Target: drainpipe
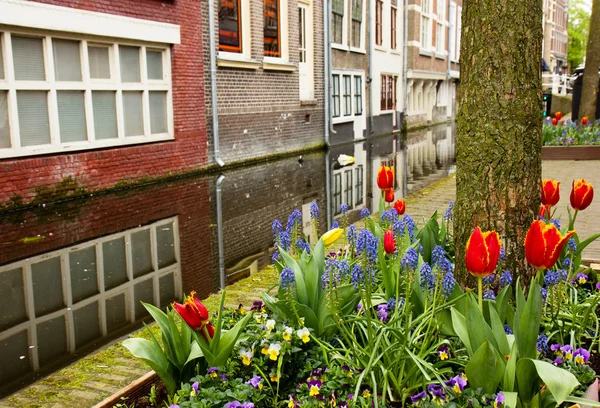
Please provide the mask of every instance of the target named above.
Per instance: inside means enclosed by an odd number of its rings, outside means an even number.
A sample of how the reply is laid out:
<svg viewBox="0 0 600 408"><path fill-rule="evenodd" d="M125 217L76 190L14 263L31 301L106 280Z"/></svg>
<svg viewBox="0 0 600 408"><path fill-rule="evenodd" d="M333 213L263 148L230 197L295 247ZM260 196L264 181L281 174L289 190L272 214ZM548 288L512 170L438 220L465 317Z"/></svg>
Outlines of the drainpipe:
<svg viewBox="0 0 600 408"><path fill-rule="evenodd" d="M216 56L215 47L216 43L215 26L214 22L215 20L215 4L214 0L208 0L209 16L209 39L210 57L211 95L212 114L213 134L214 160L219 166L223 167L225 164L221 158L219 138L219 126L217 94L217 83Z"/></svg>
<svg viewBox="0 0 600 408"><path fill-rule="evenodd" d="M408 59L407 55L408 51L408 0L404 0L404 24L403 28L404 34L404 47L403 64L404 95L403 117L404 123L405 125L407 120L408 92L408 81L407 77L408 67ZM405 198L408 194L407 182L408 184L408 142L404 143L404 172L403 195ZM406 134L402 136L407 140L407 136Z"/></svg>
<svg viewBox="0 0 600 408"><path fill-rule="evenodd" d="M226 285L226 280L224 262L224 255L223 232L222 209L222 193L221 186L222 182L225 177L224 175L220 175L216 182L216 192L217 226L218 255L219 272L220 282L220 288L224 289Z"/></svg>
<svg viewBox="0 0 600 408"><path fill-rule="evenodd" d="M372 75L373 59L373 44L372 38L374 30L374 16L373 9L371 8L374 3L373 0L368 1L369 18L368 41L368 77L366 82L369 86L369 106L368 110L369 116L368 134L372 135L374 131L373 104L373 94L372 85L373 79Z"/></svg>
<svg viewBox="0 0 600 408"><path fill-rule="evenodd" d="M336 133L333 129L331 121L331 107L330 103L331 93L331 83L330 81L332 69L331 52L331 32L330 27L331 5L331 0L323 0L323 28L325 35L323 36L324 40L324 130L324 137L327 148L325 159L325 170L326 174L325 181L325 190L327 221L327 230L332 224L333 216L331 206L332 201L331 192L331 186L329 156L330 158L329 150L330 142L329 137L331 131L332 135Z"/></svg>
<svg viewBox="0 0 600 408"><path fill-rule="evenodd" d="M450 18L450 10L451 0L448 1L447 16L449 24L448 27L449 27L448 32L447 38L448 40L448 57L447 55L448 66L447 79L450 79L451 75L451 55L452 45L450 41L450 31L453 27L450 23L451 19Z"/></svg>

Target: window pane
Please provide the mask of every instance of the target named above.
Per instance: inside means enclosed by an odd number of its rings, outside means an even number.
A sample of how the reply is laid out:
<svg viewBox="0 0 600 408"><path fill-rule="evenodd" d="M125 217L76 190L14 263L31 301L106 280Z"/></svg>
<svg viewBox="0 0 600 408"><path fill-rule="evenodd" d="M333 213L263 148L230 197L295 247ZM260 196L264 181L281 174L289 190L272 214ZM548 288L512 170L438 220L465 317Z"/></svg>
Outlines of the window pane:
<svg viewBox="0 0 600 408"><path fill-rule="evenodd" d="M21 146L32 146L46 144L50 144L50 135L48 115L47 92L43 91L17 91L17 105L20 130Z"/></svg>
<svg viewBox="0 0 600 408"><path fill-rule="evenodd" d="M74 304L75 303L90 297L98 293L97 276L96 256L95 245L81 250L74 251L69 254L69 258L71 277L72 299Z"/></svg>
<svg viewBox="0 0 600 408"><path fill-rule="evenodd" d="M71 142L87 141L87 135L85 115L84 91L57 91L57 102L59 118L60 132L61 143Z"/></svg>
<svg viewBox="0 0 600 408"><path fill-rule="evenodd" d="M150 119L151 123L151 134L163 133L167 133L167 121L166 98L167 92L149 92Z"/></svg>
<svg viewBox="0 0 600 408"><path fill-rule="evenodd" d="M70 40L59 40L55 39L52 41L54 60L55 77L57 81L81 81L81 72L80 49L79 42Z"/></svg>
<svg viewBox="0 0 600 408"><path fill-rule="evenodd" d="M105 290L108 290L118 286L128 281L127 272L125 246L125 241L123 237L103 243L102 247Z"/></svg>
<svg viewBox="0 0 600 408"><path fill-rule="evenodd" d="M60 256L46 260L31 265L33 290L35 310L36 317L48 314L58 310L65 306L63 295L61 267Z"/></svg>
<svg viewBox="0 0 600 408"><path fill-rule="evenodd" d="M175 287L174 276L171 272L170 274L163 276L159 279L159 289L160 303L161 307L168 306L175 298Z"/></svg>
<svg viewBox="0 0 600 408"><path fill-rule="evenodd" d="M120 65L121 79L122 82L140 82L140 68L139 53L140 49L139 47L123 46L119 46Z"/></svg>
<svg viewBox="0 0 600 408"><path fill-rule="evenodd" d="M108 47L92 46L88 46L88 54L90 74L90 78L99 79L110 79L109 49Z"/></svg>
<svg viewBox="0 0 600 408"><path fill-rule="evenodd" d="M39 38L12 36L12 48L15 76L15 80L45 80L44 58L43 47L43 40Z"/></svg>
<svg viewBox="0 0 600 408"><path fill-rule="evenodd" d="M172 224L162 225L156 228L158 267L162 268L170 265L176 263L175 249L174 242L174 225Z"/></svg>
<svg viewBox="0 0 600 408"><path fill-rule="evenodd" d="M144 134L143 123L142 92L123 92L123 110L124 114L125 136L138 136Z"/></svg>
<svg viewBox="0 0 600 408"><path fill-rule="evenodd" d="M26 312L23 273L22 268L17 268L0 273L0 309L2 312L0 315L0 330L4 330L17 324L27 320L28 317Z"/></svg>
<svg viewBox="0 0 600 408"><path fill-rule="evenodd" d="M38 353L40 366L43 366L49 363L67 353L66 324L64 316L60 316L41 323L37 326L37 339L45 339L42 341L38 341Z"/></svg>
<svg viewBox="0 0 600 408"><path fill-rule="evenodd" d="M146 230L139 231L131 234L132 255L133 275L134 278L138 277L153 271L152 261L151 256L152 256L150 242L150 230L146 229Z"/></svg>
<svg viewBox="0 0 600 408"><path fill-rule="evenodd" d="M8 117L8 91L0 91L0 148L4 148L11 147L9 128Z"/></svg>
<svg viewBox="0 0 600 408"><path fill-rule="evenodd" d="M240 20L239 16L240 8L240 0L220 0L219 11L219 49L224 51L235 52L241 52L240 25Z"/></svg>
<svg viewBox="0 0 600 408"><path fill-rule="evenodd" d="M135 312L134 310L136 320L148 314L147 310L144 307L141 302L149 303L154 305L153 283L153 279L148 279L144 281L135 285L134 290Z"/></svg>
<svg viewBox="0 0 600 408"><path fill-rule="evenodd" d="M98 302L95 302L74 311L73 314L76 348L79 348L92 341L101 337L99 321Z"/></svg>
<svg viewBox="0 0 600 408"><path fill-rule="evenodd" d="M94 120L95 138L97 140L118 138L116 115L115 92L111 91L92 91L92 100Z"/></svg>
<svg viewBox="0 0 600 408"><path fill-rule="evenodd" d="M0 371L0 384L6 384L22 375L32 371L29 350L28 330L24 330L20 332L2 340L2 353L0 353L0 367L3 367Z"/></svg>
<svg viewBox="0 0 600 408"><path fill-rule="evenodd" d="M0 34L0 79L4 79L4 74L3 57L3 51L1 39L2 37Z"/></svg>
<svg viewBox="0 0 600 408"><path fill-rule="evenodd" d="M148 50L146 54L147 66L147 71L148 79L159 80L163 80L162 51L152 51Z"/></svg>
<svg viewBox="0 0 600 408"><path fill-rule="evenodd" d="M127 318L126 313L127 310L125 296L124 294L120 294L106 300L105 306L106 314L106 322L108 333L118 328L127 322Z"/></svg>
<svg viewBox="0 0 600 408"><path fill-rule="evenodd" d="M279 29L279 0L264 0L264 52L265 56L278 57L280 56Z"/></svg>

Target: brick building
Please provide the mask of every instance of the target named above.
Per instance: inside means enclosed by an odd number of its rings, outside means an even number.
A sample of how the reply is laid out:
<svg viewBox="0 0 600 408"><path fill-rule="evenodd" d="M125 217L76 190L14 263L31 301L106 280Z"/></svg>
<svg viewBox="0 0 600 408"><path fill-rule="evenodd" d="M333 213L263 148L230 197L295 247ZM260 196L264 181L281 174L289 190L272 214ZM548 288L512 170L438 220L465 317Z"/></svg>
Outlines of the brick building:
<svg viewBox="0 0 600 408"><path fill-rule="evenodd" d="M461 29L462 0L409 0L408 15L408 71L407 75L408 109L408 127L422 124L443 122L456 116L456 89L458 84Z"/></svg>
<svg viewBox="0 0 600 408"><path fill-rule="evenodd" d="M323 41L322 30L323 25L322 2L314 0L214 0L214 43L210 44L209 1L201 2L203 48L208 51L204 53L205 99L210 102L212 96L211 75L215 74L216 84L220 160L226 164L323 145L324 141ZM211 130L213 120L212 103L207 103L206 120ZM211 163L215 163L213 139L212 135L208 138ZM210 46L214 51L216 72L211 73Z"/></svg>
<svg viewBox="0 0 600 408"><path fill-rule="evenodd" d="M83 188L91 190L113 186L117 183L189 170L207 165L206 135L200 3L192 0L165 1L151 0L141 2L134 0L105 1L47 0L34 1L0 0L0 144L0 203L28 201L40 193L39 186L53 186L67 180L71 190ZM68 193L57 191L56 197Z"/></svg>
<svg viewBox="0 0 600 408"><path fill-rule="evenodd" d="M543 58L549 66L551 72L558 73L565 73L567 68L568 29L568 0L544 0L544 21L543 28L544 32L543 45Z"/></svg>

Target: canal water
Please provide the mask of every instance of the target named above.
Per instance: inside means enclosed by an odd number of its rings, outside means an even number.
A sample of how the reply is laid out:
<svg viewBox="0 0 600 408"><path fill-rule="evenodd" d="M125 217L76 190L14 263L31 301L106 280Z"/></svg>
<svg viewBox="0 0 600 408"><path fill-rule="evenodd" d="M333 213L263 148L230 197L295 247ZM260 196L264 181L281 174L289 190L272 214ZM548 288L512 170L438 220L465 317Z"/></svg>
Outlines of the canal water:
<svg viewBox="0 0 600 408"><path fill-rule="evenodd" d="M396 135L332 147L329 151L303 155L199 177L190 177L41 207L0 216L0 399L111 341L135 330L147 316L141 301L164 307L194 289L200 299L230 283L260 270L270 262L273 246L270 223L275 219L284 220L296 207L302 211L306 234L310 236L309 204L316 200L329 226L338 214L340 203L349 204L351 220L359 219L360 210L366 207L372 211L379 206L379 194L373 193L380 164L393 165L396 173L396 198L401 198L454 171L454 133L452 127L444 125L411 133L406 138ZM354 163L347 165L339 155L353 156Z"/></svg>

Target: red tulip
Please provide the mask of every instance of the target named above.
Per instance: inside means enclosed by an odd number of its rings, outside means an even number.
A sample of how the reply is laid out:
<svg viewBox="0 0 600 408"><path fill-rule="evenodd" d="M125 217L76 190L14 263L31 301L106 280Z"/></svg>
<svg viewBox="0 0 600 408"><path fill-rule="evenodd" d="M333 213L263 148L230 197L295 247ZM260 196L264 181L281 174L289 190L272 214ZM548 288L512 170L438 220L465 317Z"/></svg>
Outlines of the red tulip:
<svg viewBox="0 0 600 408"><path fill-rule="evenodd" d="M551 120L553 126L556 126L558 123L558 119L554 118L552 118L552 122Z"/></svg>
<svg viewBox="0 0 600 408"><path fill-rule="evenodd" d="M397 200L394 204L394 208L398 214L399 215L403 215L405 212L406 208L406 204L404 200Z"/></svg>
<svg viewBox="0 0 600 408"><path fill-rule="evenodd" d="M544 204L540 206L539 212L539 216L547 220L549 220L551 217L551 209L549 205L544 205Z"/></svg>
<svg viewBox="0 0 600 408"><path fill-rule="evenodd" d="M195 297L195 293L193 290L182 305L176 302L172 303L174 308L185 322L194 330L200 329L208 321L209 315L207 308Z"/></svg>
<svg viewBox="0 0 600 408"><path fill-rule="evenodd" d="M551 206L555 206L559 201L560 197L559 190L559 185L560 183L554 180L542 180L541 196L541 200L542 204Z"/></svg>
<svg viewBox="0 0 600 408"><path fill-rule="evenodd" d="M388 203L392 203L394 200L394 189L392 188L390 188L385 190L385 201Z"/></svg>
<svg viewBox="0 0 600 408"><path fill-rule="evenodd" d="M383 241L385 253L392 254L396 251L396 241L393 234L391 228L384 233Z"/></svg>
<svg viewBox="0 0 600 408"><path fill-rule="evenodd" d="M561 120L562 116L563 116L562 113L563 112L556 112L555 117L557 120Z"/></svg>
<svg viewBox="0 0 600 408"><path fill-rule="evenodd" d="M206 331L207 331L210 338L211 339L215 338L214 337L215 330L213 325L211 323L207 323L205 327L206 327ZM202 334L206 340L206 334L204 330L202 330ZM208 338L207 340L209 340Z"/></svg>
<svg viewBox="0 0 600 408"><path fill-rule="evenodd" d="M586 125L588 124L589 120L587 116L584 116L581 120L581 124L585 126Z"/></svg>
<svg viewBox="0 0 600 408"><path fill-rule="evenodd" d="M525 255L528 262L537 269L544 269L551 268L557 261L565 244L576 231L570 231L563 237L558 229L552 224L547 224L540 220L536 220L531 225L527 233L524 244L525 248Z"/></svg>
<svg viewBox="0 0 600 408"><path fill-rule="evenodd" d="M382 190L393 188L394 180L394 176L392 167L384 166L380 166L378 172L377 179L377 183L378 187Z"/></svg>
<svg viewBox="0 0 600 408"><path fill-rule="evenodd" d="M583 210L587 208L592 202L594 193L592 185L584 179L578 180L573 180L571 193L570 198L570 202L572 207L577 210Z"/></svg>
<svg viewBox="0 0 600 408"><path fill-rule="evenodd" d="M486 277L494 272L500 255L501 243L498 234L494 231L482 232L480 228L476 226L467 243L465 259L467 270L474 276L480 278Z"/></svg>

